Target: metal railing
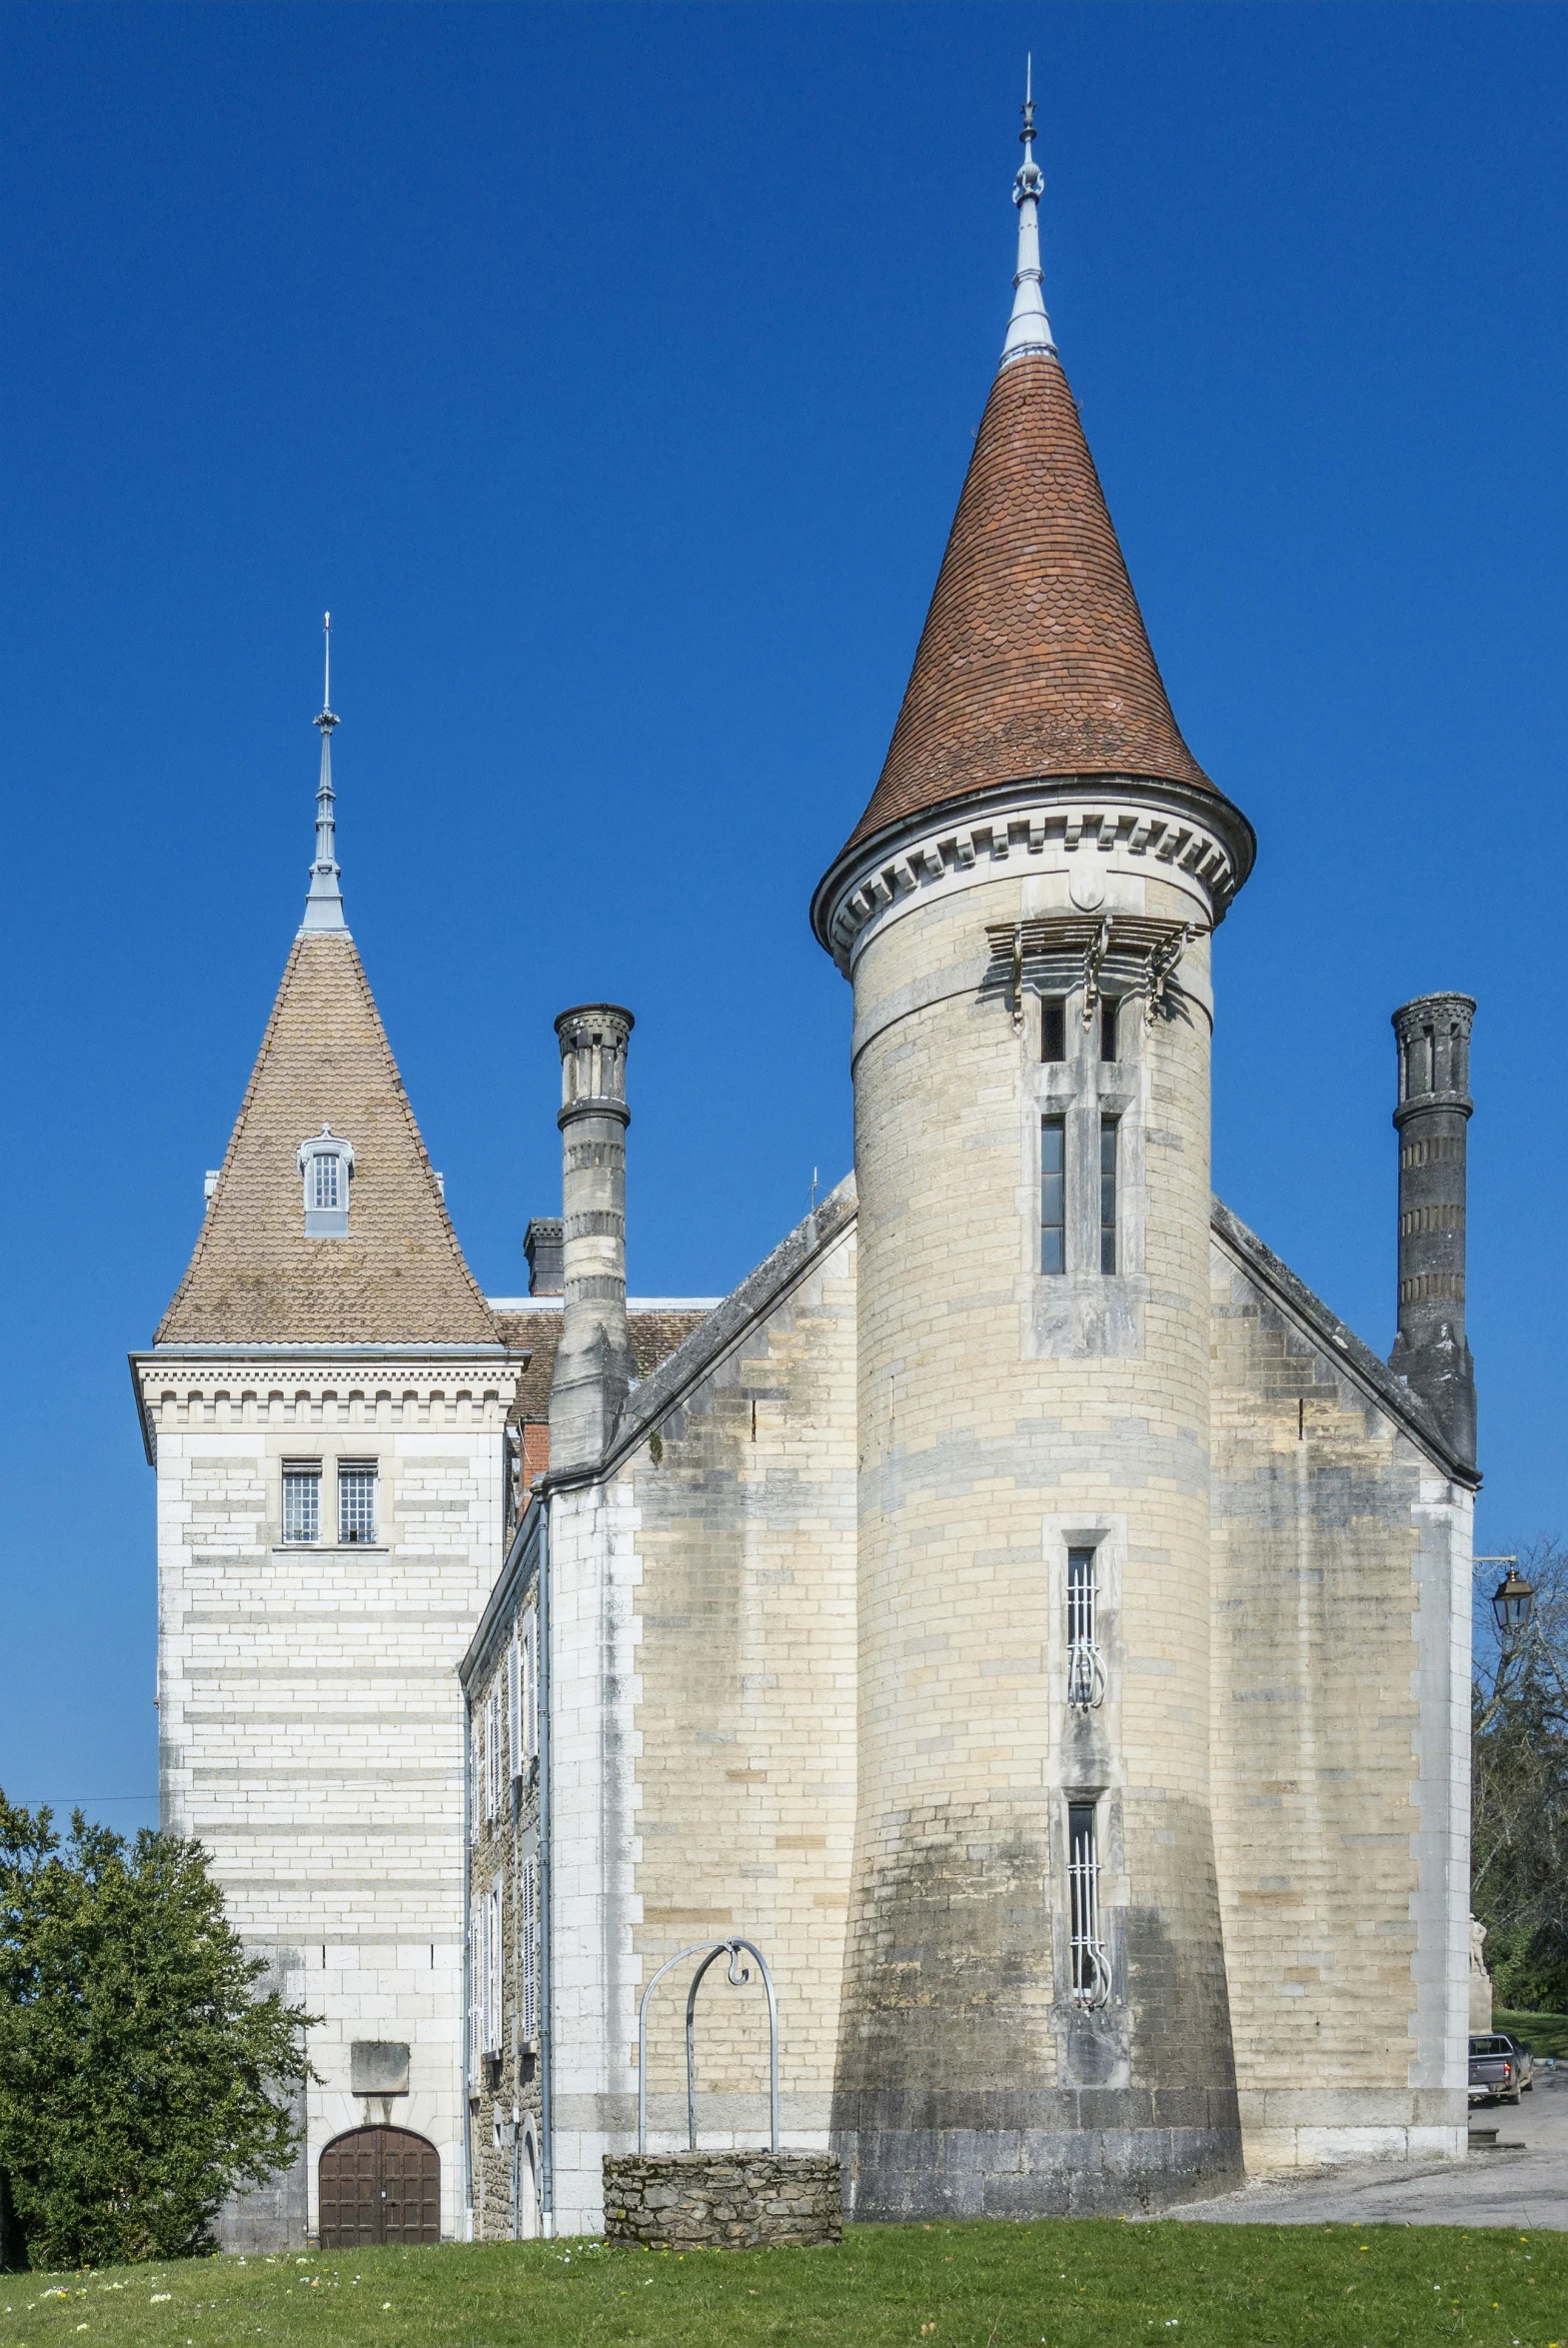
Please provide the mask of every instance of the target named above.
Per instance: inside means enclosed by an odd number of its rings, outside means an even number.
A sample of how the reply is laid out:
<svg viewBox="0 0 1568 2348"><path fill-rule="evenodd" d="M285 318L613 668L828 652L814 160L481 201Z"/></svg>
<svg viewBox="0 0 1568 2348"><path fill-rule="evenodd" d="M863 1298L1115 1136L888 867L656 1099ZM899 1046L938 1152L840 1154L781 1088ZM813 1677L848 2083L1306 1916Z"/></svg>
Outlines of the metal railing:
<svg viewBox="0 0 1568 2348"><path fill-rule="evenodd" d="M686 2062L689 2150L697 2151L695 2064L695 2009L699 1989L710 1967L723 1955L729 1958L728 1979L733 1986L744 1986L751 1978L749 1968L738 1966L741 1953L747 1950L757 1961L768 1997L770 2033L770 2127L772 2152L780 2151L779 2039L777 1998L770 1969L759 1947L748 1939L737 1936L713 1943L695 1944L667 1960L650 1980L639 2004L638 2149L640 2156L647 2152L647 2017L652 1994L666 1973L691 1957L703 1957L690 1985L686 2011Z"/></svg>

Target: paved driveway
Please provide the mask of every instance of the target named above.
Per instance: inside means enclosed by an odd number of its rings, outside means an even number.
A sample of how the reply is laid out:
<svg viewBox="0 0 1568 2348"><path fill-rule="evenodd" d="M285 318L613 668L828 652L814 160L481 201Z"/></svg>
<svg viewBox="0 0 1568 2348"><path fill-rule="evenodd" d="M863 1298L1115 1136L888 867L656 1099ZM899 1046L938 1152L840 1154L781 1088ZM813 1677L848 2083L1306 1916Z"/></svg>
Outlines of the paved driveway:
<svg viewBox="0 0 1568 2348"><path fill-rule="evenodd" d="M1568 2231L1568 2067L1539 2072L1534 2089L1518 2105L1477 2105L1471 2115L1475 2126L1497 2126L1500 2143L1521 2142L1526 2149L1472 2152L1465 2162L1376 2163L1255 2182L1222 2197L1173 2209L1168 2215L1186 2221L1240 2223L1440 2224Z"/></svg>

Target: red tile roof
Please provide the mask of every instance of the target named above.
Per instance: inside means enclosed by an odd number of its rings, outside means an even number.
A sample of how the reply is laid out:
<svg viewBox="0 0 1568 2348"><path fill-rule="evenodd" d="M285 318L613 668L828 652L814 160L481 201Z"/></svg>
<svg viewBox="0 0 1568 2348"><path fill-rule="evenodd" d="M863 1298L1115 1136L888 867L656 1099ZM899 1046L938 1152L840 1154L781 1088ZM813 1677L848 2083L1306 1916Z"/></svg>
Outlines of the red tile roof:
<svg viewBox="0 0 1568 2348"><path fill-rule="evenodd" d="M898 820L1005 783L1050 776L1116 774L1215 789L1189 753L1173 718L1069 386L1055 354L1031 354L1002 367L992 386L890 747L876 790L851 839L859 840Z"/></svg>

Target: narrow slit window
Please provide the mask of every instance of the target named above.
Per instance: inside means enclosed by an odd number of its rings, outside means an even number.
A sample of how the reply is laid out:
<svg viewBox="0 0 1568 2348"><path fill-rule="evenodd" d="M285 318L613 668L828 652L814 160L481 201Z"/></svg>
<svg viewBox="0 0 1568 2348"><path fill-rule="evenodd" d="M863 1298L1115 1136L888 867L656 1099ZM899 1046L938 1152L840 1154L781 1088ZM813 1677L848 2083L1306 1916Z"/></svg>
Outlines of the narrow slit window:
<svg viewBox="0 0 1568 2348"><path fill-rule="evenodd" d="M1041 1127L1041 1272L1060 1275L1065 1269L1065 1121L1061 1118L1045 1118Z"/></svg>
<svg viewBox="0 0 1568 2348"><path fill-rule="evenodd" d="M1097 1640L1097 1582L1095 1549L1091 1546L1069 1547L1067 1562L1067 1613L1068 1703L1075 1709L1095 1708L1103 1699L1105 1680Z"/></svg>
<svg viewBox="0 0 1568 2348"><path fill-rule="evenodd" d="M1076 2004L1095 2007L1104 2004L1110 1990L1109 1968L1101 1938L1098 1877L1099 1873L1095 1806L1093 1802L1071 1802L1068 1807L1068 1861L1071 1995Z"/></svg>
<svg viewBox="0 0 1568 2348"><path fill-rule="evenodd" d="M339 1539L342 1544L374 1542L376 1535L376 1497L377 1471L374 1462L343 1462L339 1469Z"/></svg>
<svg viewBox="0 0 1568 2348"><path fill-rule="evenodd" d="M1121 1006L1119 998L1103 997L1099 1007L1099 1057L1102 1062L1113 1062L1117 1060L1118 1023Z"/></svg>
<svg viewBox="0 0 1568 2348"><path fill-rule="evenodd" d="M1118 1119L1106 1116L1101 1118L1099 1179L1100 1201L1100 1266L1102 1273L1115 1273L1117 1269L1117 1192Z"/></svg>
<svg viewBox="0 0 1568 2348"><path fill-rule="evenodd" d="M320 1511L321 1467L319 1462L285 1462L283 1470L283 1538L286 1543L314 1543L320 1539Z"/></svg>
<svg viewBox="0 0 1568 2348"><path fill-rule="evenodd" d="M1064 998L1043 998L1041 1005L1041 1061L1048 1064L1064 1062L1066 1057L1066 1007Z"/></svg>

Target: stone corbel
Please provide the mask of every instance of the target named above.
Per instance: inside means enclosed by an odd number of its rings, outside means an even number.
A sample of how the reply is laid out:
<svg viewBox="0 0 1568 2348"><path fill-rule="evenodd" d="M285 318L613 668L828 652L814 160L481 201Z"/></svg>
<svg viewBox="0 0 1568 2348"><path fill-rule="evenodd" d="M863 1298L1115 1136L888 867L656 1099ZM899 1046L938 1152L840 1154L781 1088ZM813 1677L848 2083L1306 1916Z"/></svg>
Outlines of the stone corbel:
<svg viewBox="0 0 1568 2348"><path fill-rule="evenodd" d="M1151 1029L1157 1012L1164 1004L1169 983L1189 943L1196 933L1197 924L1187 923L1179 933L1156 944L1150 951L1145 965L1144 984L1144 1026Z"/></svg>

